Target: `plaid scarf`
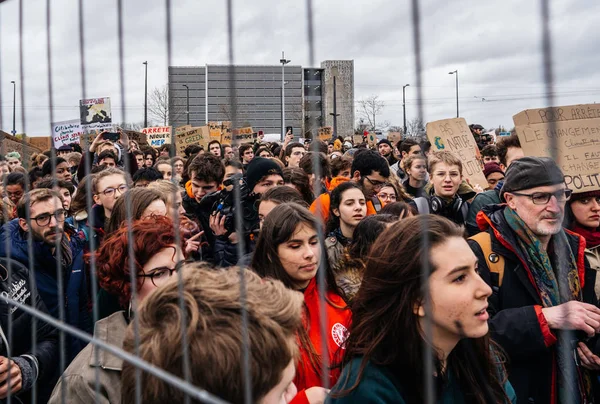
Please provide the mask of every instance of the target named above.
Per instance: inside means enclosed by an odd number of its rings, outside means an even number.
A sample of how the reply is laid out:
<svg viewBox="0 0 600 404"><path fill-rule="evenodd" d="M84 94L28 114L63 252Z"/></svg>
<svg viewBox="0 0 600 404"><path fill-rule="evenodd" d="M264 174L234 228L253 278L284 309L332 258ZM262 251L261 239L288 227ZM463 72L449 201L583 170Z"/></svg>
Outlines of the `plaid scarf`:
<svg viewBox="0 0 600 404"><path fill-rule="evenodd" d="M542 242L513 210L507 206L504 210L504 216L509 226L517 236L517 247L521 252L527 264L541 298L543 307L553 307L573 300L582 301L582 293L575 256L568 243L566 234L563 230L552 236L548 249L543 248ZM559 402L582 403L582 397L581 392L588 389L584 388L587 378L577 366L574 359L575 355L571 340L574 336L572 332L560 332L556 354L559 374L558 381Z"/></svg>

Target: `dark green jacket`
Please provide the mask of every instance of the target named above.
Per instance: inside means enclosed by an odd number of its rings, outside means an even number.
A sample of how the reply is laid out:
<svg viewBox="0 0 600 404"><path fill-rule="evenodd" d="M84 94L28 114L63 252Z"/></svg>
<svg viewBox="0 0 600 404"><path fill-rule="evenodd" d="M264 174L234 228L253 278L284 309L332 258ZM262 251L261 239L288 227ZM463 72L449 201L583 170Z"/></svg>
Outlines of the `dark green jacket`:
<svg viewBox="0 0 600 404"><path fill-rule="evenodd" d="M388 368L368 363L365 369L359 385L348 395L338 398L333 398L329 397L326 401L327 404L337 404L350 403L373 404L393 403L404 404L407 402L403 399L401 383L396 377ZM331 393L339 392L351 386L355 383L362 358L360 357L352 360L343 370L337 384L332 388ZM452 383L452 375L450 375L450 380L448 384L444 389L441 397L438 397L437 403L444 404L465 403L465 400L456 383ZM505 385L505 390L512 404L516 403L516 395L508 380ZM349 373L349 378L347 382L345 381Z"/></svg>
<svg viewBox="0 0 600 404"><path fill-rule="evenodd" d="M490 190L476 195L469 206L469 211L467 217L466 226L469 236L472 236L481 232L477 224L476 219L478 213L482 210L484 206L500 204L501 202L498 191L494 190Z"/></svg>

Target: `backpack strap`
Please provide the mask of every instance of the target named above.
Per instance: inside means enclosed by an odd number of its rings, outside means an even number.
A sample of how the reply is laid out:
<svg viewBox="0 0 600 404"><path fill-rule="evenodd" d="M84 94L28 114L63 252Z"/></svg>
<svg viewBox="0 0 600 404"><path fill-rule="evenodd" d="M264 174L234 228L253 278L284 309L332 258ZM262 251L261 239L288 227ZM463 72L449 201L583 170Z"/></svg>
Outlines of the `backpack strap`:
<svg viewBox="0 0 600 404"><path fill-rule="evenodd" d="M413 201L416 206L417 210L419 214L429 214L430 212L429 203L426 197L419 197L414 199L413 200Z"/></svg>
<svg viewBox="0 0 600 404"><path fill-rule="evenodd" d="M505 266L505 261L504 257L496 253L492 250L491 235L487 232L481 232L473 236L468 239L475 241L480 247L483 253L487 265L490 271L493 286L497 287L499 288L502 284Z"/></svg>

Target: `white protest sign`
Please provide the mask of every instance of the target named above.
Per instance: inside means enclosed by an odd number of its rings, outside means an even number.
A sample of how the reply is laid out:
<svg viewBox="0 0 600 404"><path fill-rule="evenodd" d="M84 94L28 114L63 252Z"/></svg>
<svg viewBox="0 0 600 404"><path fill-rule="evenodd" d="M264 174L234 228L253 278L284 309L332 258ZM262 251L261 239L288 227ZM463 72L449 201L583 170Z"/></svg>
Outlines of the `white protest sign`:
<svg viewBox="0 0 600 404"><path fill-rule="evenodd" d="M165 127L151 127L142 129L142 133L146 134L146 138L149 145L153 147L159 147L165 144L171 144L172 136L172 126L167 126Z"/></svg>
<svg viewBox="0 0 600 404"><path fill-rule="evenodd" d="M109 97L105 97L101 98L96 98L80 100L80 122L83 130L87 132L94 130L110 130L113 128L112 119L111 106Z"/></svg>
<svg viewBox="0 0 600 404"><path fill-rule="evenodd" d="M57 149L64 145L68 145L72 143L76 143L79 144L80 137L83 133L79 119L74 120L62 121L52 123L52 142L53 146Z"/></svg>

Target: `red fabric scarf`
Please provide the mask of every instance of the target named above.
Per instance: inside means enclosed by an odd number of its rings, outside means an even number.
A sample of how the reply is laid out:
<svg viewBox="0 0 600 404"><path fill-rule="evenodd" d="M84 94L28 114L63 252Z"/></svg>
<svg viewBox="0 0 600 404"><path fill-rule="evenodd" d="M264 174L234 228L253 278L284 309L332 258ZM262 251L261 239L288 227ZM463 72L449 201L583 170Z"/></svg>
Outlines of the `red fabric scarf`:
<svg viewBox="0 0 600 404"><path fill-rule="evenodd" d="M586 241L586 247L589 249L594 248L600 245L600 229L594 229L592 230L588 228L580 226L577 224L572 225L572 231L584 237Z"/></svg>

